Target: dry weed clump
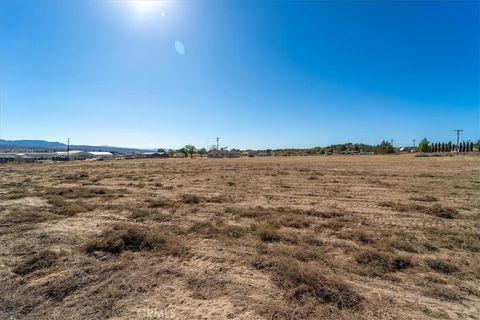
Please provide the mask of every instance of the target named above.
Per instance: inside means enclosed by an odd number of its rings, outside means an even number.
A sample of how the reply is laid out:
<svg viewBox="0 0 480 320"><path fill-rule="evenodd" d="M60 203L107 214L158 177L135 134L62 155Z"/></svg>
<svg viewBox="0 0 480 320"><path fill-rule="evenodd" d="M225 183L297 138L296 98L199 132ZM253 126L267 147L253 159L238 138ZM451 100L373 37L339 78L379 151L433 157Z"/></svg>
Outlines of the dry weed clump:
<svg viewBox="0 0 480 320"><path fill-rule="evenodd" d="M17 189L9 192L4 196L5 200L16 200L28 197L32 197L37 195L38 194L34 192L30 192L26 190L21 190Z"/></svg>
<svg viewBox="0 0 480 320"><path fill-rule="evenodd" d="M188 234L198 234L204 237L209 238L227 237L228 238L240 238L248 234L250 230L248 228L236 225L224 224L223 221L196 221L188 230Z"/></svg>
<svg viewBox="0 0 480 320"><path fill-rule="evenodd" d="M446 285L429 285L427 289L423 290L424 295L445 301L459 301L463 300L463 295L460 290L451 288Z"/></svg>
<svg viewBox="0 0 480 320"><path fill-rule="evenodd" d="M430 195L426 195L422 196L413 196L408 199L414 201L427 202L435 202L439 201L438 198L435 197Z"/></svg>
<svg viewBox="0 0 480 320"><path fill-rule="evenodd" d="M150 199L146 201L148 203L148 207L151 208L169 208L174 206L174 202L172 200L165 198L156 198L154 199Z"/></svg>
<svg viewBox="0 0 480 320"><path fill-rule="evenodd" d="M56 195L58 196L49 196L48 203L53 206L52 212L58 215L67 216L73 216L79 213L88 212L94 209L94 206L85 202L81 200L65 200L62 196Z"/></svg>
<svg viewBox="0 0 480 320"><path fill-rule="evenodd" d="M47 268L55 264L58 259L58 254L52 251L44 250L32 256L25 261L22 262L13 269L13 272L19 275L26 275L35 271Z"/></svg>
<svg viewBox="0 0 480 320"><path fill-rule="evenodd" d="M232 214L237 215L243 218L260 218L266 216L271 215L275 213L272 209L268 209L258 206L260 207L252 208L246 208L228 207L225 209L225 213L229 213Z"/></svg>
<svg viewBox="0 0 480 320"><path fill-rule="evenodd" d="M399 212L415 212L415 211L435 216L446 219L453 219L458 217L458 212L456 209L448 207L444 207L438 204L436 204L430 207L417 204L413 204L411 203L407 204L397 203L390 201L380 202L379 206L383 207L387 207Z"/></svg>
<svg viewBox="0 0 480 320"><path fill-rule="evenodd" d="M278 286L285 291L289 299L300 303L305 300L312 298L323 304L329 304L333 305L339 309L360 309L364 299L352 288L344 282L334 276L330 275L313 263L303 263L290 259L282 259L275 262L272 269L274 279Z"/></svg>
<svg viewBox="0 0 480 320"><path fill-rule="evenodd" d="M194 299L205 300L210 300L219 297L223 295L227 286L231 281L226 280L222 276L218 275L199 275L187 278L187 288L192 292L192 296Z"/></svg>
<svg viewBox="0 0 480 320"><path fill-rule="evenodd" d="M202 202L203 200L200 196L192 194L183 194L181 197L181 202L182 202L186 204L198 204Z"/></svg>
<svg viewBox="0 0 480 320"><path fill-rule="evenodd" d="M164 222L169 221L173 219L173 215L167 212L162 212L156 208L150 208L146 209L133 209L128 217L136 222L143 222L147 220L159 222Z"/></svg>
<svg viewBox="0 0 480 320"><path fill-rule="evenodd" d="M111 196L115 193L111 191L104 188L94 187L73 187L71 188L47 188L45 191L45 196L49 197L50 196L59 196L66 199L76 199L81 198L88 199L103 196Z"/></svg>
<svg viewBox="0 0 480 320"><path fill-rule="evenodd" d="M408 240L398 239L394 239L389 242L389 246L393 248L398 250L407 252L412 253L417 253L419 252L417 248L410 242Z"/></svg>
<svg viewBox="0 0 480 320"><path fill-rule="evenodd" d="M387 273L405 270L413 266L413 263L409 257L405 256L401 256L383 252L376 250L371 249L359 253L354 256L358 264L366 267L367 273L373 276L380 276Z"/></svg>
<svg viewBox="0 0 480 320"><path fill-rule="evenodd" d="M263 225L259 227L256 231L261 241L266 242L277 242L281 240L281 237L277 230L272 227L268 225Z"/></svg>
<svg viewBox="0 0 480 320"><path fill-rule="evenodd" d="M16 208L12 208L14 209L10 209L8 213L0 217L0 224L7 225L27 224L31 224L31 225L47 221L48 220L54 219L58 217L51 213L47 211L35 208L22 209Z"/></svg>
<svg viewBox="0 0 480 320"><path fill-rule="evenodd" d="M165 249L167 240L164 236L148 228L144 227L122 224L117 224L111 230L106 230L96 239L88 242L85 246L86 253L90 254L96 251L101 251L117 255L125 251L148 251Z"/></svg>
<svg viewBox="0 0 480 320"><path fill-rule="evenodd" d="M427 260L427 263L430 268L435 271L440 273L449 274L454 273L459 271L459 268L454 264L448 261L436 259L429 259L431 260Z"/></svg>

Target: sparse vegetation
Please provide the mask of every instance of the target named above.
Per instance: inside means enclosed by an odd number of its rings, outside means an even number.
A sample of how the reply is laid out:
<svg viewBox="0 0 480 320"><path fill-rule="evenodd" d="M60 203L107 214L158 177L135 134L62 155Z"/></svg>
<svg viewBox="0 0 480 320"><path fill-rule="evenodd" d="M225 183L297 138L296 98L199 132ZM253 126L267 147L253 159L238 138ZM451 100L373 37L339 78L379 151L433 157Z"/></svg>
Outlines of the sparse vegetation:
<svg viewBox="0 0 480 320"><path fill-rule="evenodd" d="M459 271L459 268L455 265L450 262L442 260L428 260L427 263L430 268L438 272L447 274L454 273Z"/></svg>
<svg viewBox="0 0 480 320"><path fill-rule="evenodd" d="M458 317L469 318L478 290L478 253L480 249L480 233L476 228L480 205L479 181L474 177L479 163L473 156L416 159L414 155L391 156L287 157L258 157L254 159L196 160L134 160L122 162L78 162L35 165L4 164L0 168L0 252L4 267L0 277L0 318L45 319L60 314L70 319L125 317L132 306L147 307L146 301L162 301L167 292L178 318L191 318L196 312L221 318L310 319L338 319L441 318L453 310ZM416 304L403 304L405 296ZM351 152L349 147L340 152Z"/></svg>
<svg viewBox="0 0 480 320"><path fill-rule="evenodd" d="M125 251L144 251L159 250L165 247L166 242L166 238L153 230L144 227L132 226L121 224L115 226L110 230L105 231L96 239L94 239L85 245L85 250L89 255L95 251L101 251L113 254L119 254Z"/></svg>
<svg viewBox="0 0 480 320"><path fill-rule="evenodd" d="M16 266L13 270L14 273L21 275L26 275L35 271L40 270L47 268L51 266L56 262L58 258L58 254L51 251L45 250L35 254L25 261Z"/></svg>

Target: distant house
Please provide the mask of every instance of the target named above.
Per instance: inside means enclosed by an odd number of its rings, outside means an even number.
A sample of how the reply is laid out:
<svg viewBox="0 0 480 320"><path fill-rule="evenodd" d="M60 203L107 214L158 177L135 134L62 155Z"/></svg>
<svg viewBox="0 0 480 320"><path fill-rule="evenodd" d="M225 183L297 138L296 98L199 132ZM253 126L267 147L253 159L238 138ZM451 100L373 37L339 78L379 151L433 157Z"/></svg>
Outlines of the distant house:
<svg viewBox="0 0 480 320"><path fill-rule="evenodd" d="M241 152L237 151L219 150L212 150L208 152L207 155L210 158L238 158L241 156Z"/></svg>
<svg viewBox="0 0 480 320"><path fill-rule="evenodd" d="M0 163L8 162L12 162L16 160L16 158L15 154L11 153L0 153Z"/></svg>
<svg viewBox="0 0 480 320"><path fill-rule="evenodd" d="M14 161L21 162L47 161L57 161L66 160L66 157L58 154L54 152L43 152L45 153L38 152L33 153L0 153L0 162L10 162Z"/></svg>
<svg viewBox="0 0 480 320"><path fill-rule="evenodd" d="M146 152L142 153L142 156L146 158L167 158L169 157L168 153L164 152Z"/></svg>
<svg viewBox="0 0 480 320"><path fill-rule="evenodd" d="M57 155L70 158L68 159L70 160L82 160L94 158L94 157L95 156L88 152L80 150L72 150L68 152L64 151L60 152L56 152Z"/></svg>
<svg viewBox="0 0 480 320"><path fill-rule="evenodd" d="M88 153L93 156L94 159L101 160L112 160L113 158L113 154L110 152L93 151Z"/></svg>
<svg viewBox="0 0 480 320"><path fill-rule="evenodd" d="M275 153L271 150L261 150L263 151L259 151L255 154L258 156L275 156Z"/></svg>

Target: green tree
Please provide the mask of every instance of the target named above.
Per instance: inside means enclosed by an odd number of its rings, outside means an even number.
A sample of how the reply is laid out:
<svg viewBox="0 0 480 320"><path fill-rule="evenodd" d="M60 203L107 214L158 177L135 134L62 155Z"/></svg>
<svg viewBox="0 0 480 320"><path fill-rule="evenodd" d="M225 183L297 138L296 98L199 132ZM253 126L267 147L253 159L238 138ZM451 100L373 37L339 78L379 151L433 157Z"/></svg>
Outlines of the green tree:
<svg viewBox="0 0 480 320"><path fill-rule="evenodd" d="M202 148L197 150L198 154L200 154L201 158L202 157L207 154L207 152L206 148Z"/></svg>
<svg viewBox="0 0 480 320"><path fill-rule="evenodd" d="M164 150L166 149L160 148L156 151L159 153L165 153L166 151Z"/></svg>
<svg viewBox="0 0 480 320"><path fill-rule="evenodd" d="M449 140L447 148L447 152L451 152L452 150L452 142L450 141Z"/></svg>
<svg viewBox="0 0 480 320"><path fill-rule="evenodd" d="M472 142L470 142L470 152L473 152L474 147L474 143Z"/></svg>
<svg viewBox="0 0 480 320"><path fill-rule="evenodd" d="M375 148L377 153L383 154L387 154L394 153L394 149L392 145L387 141L384 140L384 141Z"/></svg>
<svg viewBox="0 0 480 320"><path fill-rule="evenodd" d="M186 148L187 147L184 147L180 149L179 148L178 152L183 153L185 157L188 157L189 152L188 151Z"/></svg>
<svg viewBox="0 0 480 320"><path fill-rule="evenodd" d="M193 160L193 155L197 152L197 148L196 150L195 146L191 145L187 145L182 149L185 149L186 153L185 153L187 157L187 153Z"/></svg>
<svg viewBox="0 0 480 320"><path fill-rule="evenodd" d="M429 152L429 144L430 142L425 138L421 140L419 144L418 148L420 152Z"/></svg>

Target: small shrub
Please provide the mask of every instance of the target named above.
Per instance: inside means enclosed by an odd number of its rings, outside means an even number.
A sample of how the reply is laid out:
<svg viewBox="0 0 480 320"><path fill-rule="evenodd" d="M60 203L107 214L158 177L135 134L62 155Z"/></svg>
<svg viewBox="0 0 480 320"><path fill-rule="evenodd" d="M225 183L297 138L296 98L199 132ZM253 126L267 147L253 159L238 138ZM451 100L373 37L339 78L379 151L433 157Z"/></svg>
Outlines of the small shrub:
<svg viewBox="0 0 480 320"><path fill-rule="evenodd" d="M260 218L273 214L274 212L273 210L264 208L259 206L260 207L252 208L243 208L229 207L225 209L225 212L237 215L243 218Z"/></svg>
<svg viewBox="0 0 480 320"><path fill-rule="evenodd" d="M317 239L315 235L310 233L306 233L302 238L304 242L310 245L317 246L323 245L324 244L321 240Z"/></svg>
<svg viewBox="0 0 480 320"><path fill-rule="evenodd" d="M72 200L66 201L62 196L54 195L48 197L48 203L53 206L53 213L60 215L68 216L72 216L79 213L86 212L93 210L93 206L84 202L80 200Z"/></svg>
<svg viewBox="0 0 480 320"><path fill-rule="evenodd" d="M371 250L367 250L356 255L355 258L358 264L366 266L372 271L373 275L380 275L391 272L400 271L409 268L413 266L413 264L409 258L404 256L396 256L389 254L377 251Z"/></svg>
<svg viewBox="0 0 480 320"><path fill-rule="evenodd" d="M183 194L181 197L181 201L186 204L197 204L201 202L201 198L199 196L190 194Z"/></svg>
<svg viewBox="0 0 480 320"><path fill-rule="evenodd" d="M318 260L324 257L325 257L325 253L323 250L317 249L299 249L301 250L297 250L294 256L297 260L305 262Z"/></svg>
<svg viewBox="0 0 480 320"><path fill-rule="evenodd" d="M280 220L280 224L286 227L299 228L297 229L304 228L308 228L311 224L311 220L304 216L290 216L284 215Z"/></svg>
<svg viewBox="0 0 480 320"><path fill-rule="evenodd" d="M247 229L243 227L234 225L226 225L222 230L223 233L227 236L233 238L240 238L244 236L247 232Z"/></svg>
<svg viewBox="0 0 480 320"><path fill-rule="evenodd" d="M171 200L163 198L159 198L157 199L153 199L146 201L149 203L148 206L150 208L168 208L173 206L173 202Z"/></svg>
<svg viewBox="0 0 480 320"><path fill-rule="evenodd" d="M411 243L405 240L397 239L394 240L390 242L390 246L398 250L399 250L412 253L417 253L418 251Z"/></svg>
<svg viewBox="0 0 480 320"><path fill-rule="evenodd" d="M431 207L416 204L408 203L410 204L395 203L391 201L386 202L380 202L379 206L383 207L387 207L399 212L412 212L416 211L427 214L436 216L441 218L450 219L456 218L458 215L458 211L453 208L443 207L437 203Z"/></svg>
<svg viewBox="0 0 480 320"><path fill-rule="evenodd" d="M425 209L421 210L422 212L442 218L447 219L453 219L457 217L458 216L458 212L457 210L453 208L443 207L442 206L437 204L431 207L423 208Z"/></svg>
<svg viewBox="0 0 480 320"><path fill-rule="evenodd" d="M317 266L313 264L303 264L297 261L289 259L285 259L277 262L273 268L274 272L274 279L281 288L287 291L289 298L294 301L299 302L312 298L323 304L329 304L341 309L360 309L364 299L352 288L342 281L335 277L327 274Z"/></svg>
<svg viewBox="0 0 480 320"><path fill-rule="evenodd" d="M438 249L439 248L435 245L429 242L427 242L423 244L423 246L426 250L431 251L437 251Z"/></svg>
<svg viewBox="0 0 480 320"><path fill-rule="evenodd" d="M129 218L135 220L139 221L143 221L143 220L151 215L151 211L150 210L140 209L136 209L138 210L134 210L129 216Z"/></svg>
<svg viewBox="0 0 480 320"><path fill-rule="evenodd" d="M447 261L439 260L428 260L427 263L430 268L437 272L442 273L449 274L454 273L459 271L459 268L455 265Z"/></svg>
<svg viewBox="0 0 480 320"><path fill-rule="evenodd" d="M14 273L21 275L26 275L38 270L47 268L55 264L59 256L54 252L46 250L38 253L33 256L32 257L16 266L13 270Z"/></svg>
<svg viewBox="0 0 480 320"><path fill-rule="evenodd" d="M444 285L436 285L432 287L434 288L430 288L424 291L424 295L432 297L443 301L459 301L463 300L461 293L456 290L454 290Z"/></svg>
<svg viewBox="0 0 480 320"><path fill-rule="evenodd" d="M159 249L165 245L166 241L164 237L159 235L148 229L139 227L121 224L115 226L110 230L106 230L100 235L98 239L88 242L85 247L85 251L89 254L95 251L102 251L114 254L119 254L125 251L147 251Z"/></svg>
<svg viewBox="0 0 480 320"><path fill-rule="evenodd" d="M27 192L19 191L14 191L16 192L9 193L6 197L7 200L15 200L31 196L31 194Z"/></svg>
<svg viewBox="0 0 480 320"><path fill-rule="evenodd" d="M424 195L426 196L414 196L409 198L410 200L424 202L434 202L439 201L436 197L428 195Z"/></svg>
<svg viewBox="0 0 480 320"><path fill-rule="evenodd" d="M257 232L261 241L266 242L276 242L281 240L280 236L277 231L270 227L268 227L262 226L264 227L260 227Z"/></svg>
<svg viewBox="0 0 480 320"><path fill-rule="evenodd" d="M13 210L8 214L4 216L0 217L0 223L15 224L33 224L40 223L56 217L52 214L47 212L37 211L36 209L22 210L17 208Z"/></svg>

